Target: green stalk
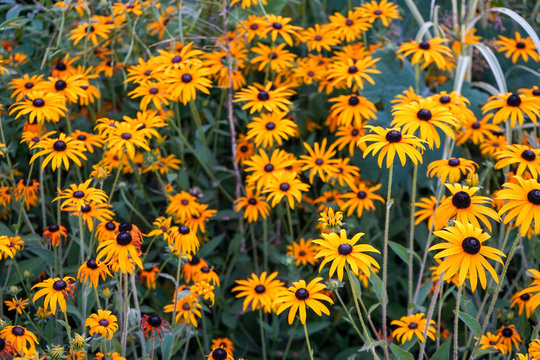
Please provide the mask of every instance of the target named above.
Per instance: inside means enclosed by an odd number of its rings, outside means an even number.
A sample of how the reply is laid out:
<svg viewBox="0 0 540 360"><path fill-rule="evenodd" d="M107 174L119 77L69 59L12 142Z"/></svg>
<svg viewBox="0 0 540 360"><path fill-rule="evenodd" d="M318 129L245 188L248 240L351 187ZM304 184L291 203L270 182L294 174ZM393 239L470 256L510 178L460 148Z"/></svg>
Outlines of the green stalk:
<svg viewBox="0 0 540 360"><path fill-rule="evenodd" d="M287 208L287 214L289 226L290 240L291 238L291 245L294 241L293 226L292 222L291 211L289 206L287 205L284 206Z"/></svg>
<svg viewBox="0 0 540 360"><path fill-rule="evenodd" d="M387 294L387 279L388 257L388 247L389 229L389 225L390 209L392 205L391 200L391 192L393 176L393 163L389 170L388 187L387 191L386 204L385 225L384 232L383 255L383 269L382 280L383 284L382 301L382 329L383 339L386 339L387 335L387 301L388 303ZM383 347L385 359L389 360L388 344L386 340Z"/></svg>
<svg viewBox="0 0 540 360"><path fill-rule="evenodd" d="M260 329L261 343L263 356L263 360L266 360L267 358L266 347L266 343L264 334L263 319L262 308L263 307L259 308L259 321Z"/></svg>
<svg viewBox="0 0 540 360"><path fill-rule="evenodd" d="M173 320L173 325L176 325L176 315L177 311L176 310L177 306L178 288L180 275L181 265L181 257L179 256L178 255L177 268L176 276L175 281L176 279L175 287L174 298L173 313L173 317L172 322ZM203 351L203 355L204 357L204 353Z"/></svg>
<svg viewBox="0 0 540 360"><path fill-rule="evenodd" d="M111 201L118 182L123 165L123 162L125 154L125 149L124 149L121 156L120 161L115 177L114 182L108 199L108 203L109 205Z"/></svg>
<svg viewBox="0 0 540 360"><path fill-rule="evenodd" d="M462 284L461 286L458 286L458 292L456 302L455 314L454 325L454 347L453 358L454 360L458 360L459 347L458 346L458 335L459 316L460 306L463 288ZM429 324L425 325L429 327Z"/></svg>
<svg viewBox="0 0 540 360"><path fill-rule="evenodd" d="M418 166L414 166L413 171L413 179L411 196L410 211L410 219L409 242L409 247L408 270L408 313L410 314L414 307L413 300L413 270L414 266L413 261L414 241L415 223L414 219L415 215L415 211L416 191L417 184Z"/></svg>
<svg viewBox="0 0 540 360"><path fill-rule="evenodd" d="M364 337L354 321L350 312L340 296L338 291L335 292L335 293L348 318L354 329L361 339L364 340ZM354 298L354 293L353 296Z"/></svg>
<svg viewBox="0 0 540 360"><path fill-rule="evenodd" d="M312 349L310 343L308 334L307 327L305 323L303 323L304 332L306 340L306 342L308 349L309 355L311 360L314 360Z"/></svg>
<svg viewBox="0 0 540 360"><path fill-rule="evenodd" d="M495 303L498 297L498 295L502 287L502 284L506 275L509 265L514 253L517 246L521 238L521 234L520 236L519 232L514 241L504 265L497 287L495 291L492 295L492 299L489 308L482 326L481 335L480 333L479 339L484 335L486 329L493 311ZM473 356L479 345L479 340L475 344L470 356L469 360L473 360Z"/></svg>

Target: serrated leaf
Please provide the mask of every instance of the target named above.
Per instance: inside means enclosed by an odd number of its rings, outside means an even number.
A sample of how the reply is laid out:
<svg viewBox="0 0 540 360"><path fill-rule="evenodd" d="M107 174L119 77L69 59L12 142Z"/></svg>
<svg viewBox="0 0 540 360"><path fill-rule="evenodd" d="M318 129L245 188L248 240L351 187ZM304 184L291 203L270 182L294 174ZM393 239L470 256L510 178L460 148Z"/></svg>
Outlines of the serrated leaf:
<svg viewBox="0 0 540 360"><path fill-rule="evenodd" d="M477 320L472 316L466 313L462 312L459 313L459 318L466 324L468 328L472 331L473 335L479 338L482 334L481 335L482 332L481 327Z"/></svg>

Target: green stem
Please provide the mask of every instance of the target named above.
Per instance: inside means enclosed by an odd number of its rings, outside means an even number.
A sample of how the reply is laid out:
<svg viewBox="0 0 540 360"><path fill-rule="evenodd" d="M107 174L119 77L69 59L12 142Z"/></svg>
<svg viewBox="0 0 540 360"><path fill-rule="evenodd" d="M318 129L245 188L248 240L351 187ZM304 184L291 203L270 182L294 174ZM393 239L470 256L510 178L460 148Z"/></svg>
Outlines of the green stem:
<svg viewBox="0 0 540 360"><path fill-rule="evenodd" d="M210 155L208 151L208 144L205 133L204 132L202 126L202 124L198 110L194 100L190 100L189 103L191 114L195 123L204 148L207 162L210 162Z"/></svg>
<svg viewBox="0 0 540 360"><path fill-rule="evenodd" d="M298 326L298 322L297 321L294 327L290 333L289 338L286 345L282 359L282 360L286 360L291 346L294 338L294 335Z"/></svg>
<svg viewBox="0 0 540 360"><path fill-rule="evenodd" d="M383 284L382 301L382 329L383 339L386 339L387 335L387 301L388 303L387 294L387 279L388 257L388 249L389 227L390 210L392 205L391 198L391 194L393 175L393 163L389 169L388 184L386 203L385 226L384 231L383 254L383 269L382 280ZM385 359L389 360L388 344L385 340L383 348Z"/></svg>
<svg viewBox="0 0 540 360"><path fill-rule="evenodd" d="M124 158L125 154L125 149L124 149L121 156L120 161L115 177L114 182L108 199L108 203L109 205L113 197L114 192L117 186L117 185L120 175L123 165Z"/></svg>
<svg viewBox="0 0 540 360"><path fill-rule="evenodd" d="M263 255L264 257L263 262L264 266L264 270L268 270L268 236L267 223L267 219L265 218L263 222L263 234L264 250Z"/></svg>
<svg viewBox="0 0 540 360"><path fill-rule="evenodd" d="M413 179L411 196L410 211L410 219L409 242L409 247L408 270L408 299L409 303L408 307L409 309L408 313L410 314L414 308L413 299L413 270L414 266L413 262L414 246L415 216L416 189L417 185L418 166L414 166L413 171Z"/></svg>
<svg viewBox="0 0 540 360"><path fill-rule="evenodd" d="M335 293L348 318L354 329L361 339L364 340L364 337L361 332L358 328L350 312L340 296L338 291L335 292Z"/></svg>
<svg viewBox="0 0 540 360"><path fill-rule="evenodd" d="M458 344L458 335L459 315L461 299L462 295L463 287L462 285L458 287L458 292L456 300L455 316L454 323L454 347L453 358L454 360L458 360L458 355L459 351ZM426 325L429 326L429 324Z"/></svg>
<svg viewBox="0 0 540 360"><path fill-rule="evenodd" d="M306 340L306 342L308 349L309 355L311 360L314 360L312 349L310 343L308 334L307 327L305 323L303 323L304 332Z"/></svg>
<svg viewBox="0 0 540 360"><path fill-rule="evenodd" d="M289 227L289 231L291 243L291 245L294 241L294 237L292 220L290 207L287 205L285 205L285 206L287 210L288 223Z"/></svg>
<svg viewBox="0 0 540 360"><path fill-rule="evenodd" d="M180 273L181 267L181 258L179 255L177 263L177 269L176 276L175 281L176 279L174 296L173 315L173 324L176 325L176 316L177 310L176 312L177 305L177 301L178 293L177 295L179 284ZM203 351L203 355L204 357L204 353Z"/></svg>
<svg viewBox="0 0 540 360"><path fill-rule="evenodd" d="M483 336L487 327L497 299L500 291L510 263L516 248L521 238L521 234L520 236L519 232L514 241L507 258L503 267L503 269L496 289L492 296L492 299L487 313L484 321L482 327L481 333L478 339L479 339ZM475 344L470 356L469 360L472 360L475 353L479 345L479 340Z"/></svg>
<svg viewBox="0 0 540 360"><path fill-rule="evenodd" d="M67 314L67 312L63 312L65 321L65 326L67 333L68 336L70 349L72 348L72 344L71 329L69 325Z"/></svg>
<svg viewBox="0 0 540 360"><path fill-rule="evenodd" d="M261 343L263 356L263 360L265 360L267 359L266 348L266 343L264 334L263 319L262 308L259 308L259 321L260 329Z"/></svg>
<svg viewBox="0 0 540 360"><path fill-rule="evenodd" d="M205 354L204 349L201 342L197 332L195 332L195 335L196 341L198 345L198 346L203 358L206 358Z"/></svg>
<svg viewBox="0 0 540 360"><path fill-rule="evenodd" d="M124 291L123 298L123 325L121 341L121 353L124 358L126 355L127 336L128 332L128 301L129 303L128 294L128 282L127 273L120 275L124 277L123 278Z"/></svg>

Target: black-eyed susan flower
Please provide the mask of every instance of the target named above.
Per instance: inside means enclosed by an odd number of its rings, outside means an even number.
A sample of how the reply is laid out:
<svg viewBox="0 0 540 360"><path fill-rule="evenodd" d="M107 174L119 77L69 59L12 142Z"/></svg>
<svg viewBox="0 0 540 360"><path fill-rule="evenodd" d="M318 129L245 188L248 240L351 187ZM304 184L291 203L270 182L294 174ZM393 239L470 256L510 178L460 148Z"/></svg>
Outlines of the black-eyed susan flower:
<svg viewBox="0 0 540 360"><path fill-rule="evenodd" d="M89 202L89 203L79 207L75 205L67 205L64 211L70 212L70 215L73 216L82 217L83 223L88 226L89 231L93 231L95 222L106 222L112 220L115 214L111 209L110 211L111 205L104 203Z"/></svg>
<svg viewBox="0 0 540 360"><path fill-rule="evenodd" d="M59 307L61 311L65 313L67 310L66 300L69 293L73 298L73 293L75 289L75 285L71 282L75 279L69 276L62 278L50 278L33 286L32 289L41 288L33 297L33 302L45 295L44 304L45 309L50 308L53 314L56 314L57 306Z"/></svg>
<svg viewBox="0 0 540 360"><path fill-rule="evenodd" d="M63 200L61 205L61 209L64 209L68 206L72 205L79 208L83 206L89 202L103 203L107 202L108 197L104 191L90 186L92 179L87 179L84 183L78 184L71 184L68 188L63 190L57 189L58 196L52 200L55 201Z"/></svg>
<svg viewBox="0 0 540 360"><path fill-rule="evenodd" d="M427 325L427 320L424 313L417 313L410 315L401 317L400 320L393 320L390 324L398 327L392 332L392 336L403 343L412 340L414 335L421 343L426 341L423 334ZM436 338L435 321L430 319L427 335L431 340L435 341Z"/></svg>
<svg viewBox="0 0 540 360"><path fill-rule="evenodd" d="M40 183L35 179L31 179L23 178L18 181L16 186L13 192L14 197L17 201L21 201L23 198L27 210L31 208L31 207L35 206L39 198Z"/></svg>
<svg viewBox="0 0 540 360"><path fill-rule="evenodd" d="M98 334L107 339L111 340L114 334L118 329L117 317L110 311L98 309L97 313L93 313L86 319L85 324L85 328L88 326L90 335Z"/></svg>
<svg viewBox="0 0 540 360"><path fill-rule="evenodd" d="M250 305L253 312L261 308L265 312L270 313L272 310L272 304L274 299L279 292L285 289L283 282L277 279L278 273L276 272L269 274L266 272L262 272L260 276L259 276L254 273L246 280L236 280L237 286L230 291L235 292L239 292L234 296L237 298L244 298L243 305L243 310L244 312Z"/></svg>
<svg viewBox="0 0 540 360"><path fill-rule="evenodd" d="M107 147L113 152L119 154L125 153L129 159L134 159L136 150L136 148L141 148L147 151L150 151L147 140L142 132L132 124L128 122L124 122L120 123L117 123L115 128L112 129L107 135Z"/></svg>
<svg viewBox="0 0 540 360"><path fill-rule="evenodd" d="M492 131L498 132L502 131L500 127L489 122L493 115L494 114L488 113L480 120L475 119L477 118L470 118L465 120L456 136L456 145L461 145L470 140L477 145L482 143L484 139L492 135Z"/></svg>
<svg viewBox="0 0 540 360"><path fill-rule="evenodd" d="M537 180L533 179L526 180L519 176L514 176L517 183L509 182L503 184L503 189L497 192L497 198L506 202L499 211L499 215L504 217L505 225L515 218L515 225L520 227L520 232L521 236L525 236L531 227L534 220L534 234L540 234L540 185Z"/></svg>
<svg viewBox="0 0 540 360"><path fill-rule="evenodd" d="M540 359L540 339L535 339L529 343L528 352L528 356L529 356L531 360L535 360Z"/></svg>
<svg viewBox="0 0 540 360"><path fill-rule="evenodd" d="M193 278L194 282L199 282L203 281L214 285L219 286L220 284L219 276L213 268L214 267L207 266L203 266L194 274Z"/></svg>
<svg viewBox="0 0 540 360"><path fill-rule="evenodd" d="M421 64L421 68L424 69L428 67L433 62L440 69L447 69L449 60L453 58L452 51L446 45L442 45L448 40L439 37L435 37L429 40L405 42L401 46L396 53L401 54L406 57L412 54L411 63L412 65Z"/></svg>
<svg viewBox="0 0 540 360"><path fill-rule="evenodd" d="M495 169L500 169L507 166L518 166L514 174L518 176L524 176L525 171L529 171L533 178L538 178L540 171L540 150L532 148L530 146L515 144L517 145L508 145L505 150L501 150L497 154L498 161L495 165Z"/></svg>
<svg viewBox="0 0 540 360"><path fill-rule="evenodd" d="M10 342L6 339L4 337L0 336L0 358L3 359L11 359L13 355L14 356L17 355L17 351L14 346L12 346Z"/></svg>
<svg viewBox="0 0 540 360"><path fill-rule="evenodd" d="M203 259L195 255L192 255L189 261L185 263L182 267L181 272L182 270L182 276L185 280L185 281L189 283L196 273L200 272L201 267L208 267L208 263Z"/></svg>
<svg viewBox="0 0 540 360"><path fill-rule="evenodd" d="M134 99L140 97L140 109L144 111L148 108L149 104L153 104L154 108L158 110L162 109L164 105L167 106L169 105L169 96L168 92L169 86L161 82L153 82L149 81L141 84L127 95Z"/></svg>
<svg viewBox="0 0 540 360"><path fill-rule="evenodd" d="M365 97L354 94L350 95L341 95L330 99L329 101L334 103L330 110L330 115L335 117L339 126L348 126L352 125L356 127L362 127L366 120L375 119L376 117L376 108L374 104Z"/></svg>
<svg viewBox="0 0 540 360"><path fill-rule="evenodd" d="M515 127L517 122L521 127L523 124L525 119L524 114L535 124L537 123L537 118L540 117L540 107L538 106L537 99L521 94L508 92L504 94L499 94L489 97L487 103L481 108L484 114L495 109L495 113L492 120L494 125L510 120L510 126Z"/></svg>
<svg viewBox="0 0 540 360"><path fill-rule="evenodd" d="M145 284L147 288L151 289L155 289L156 287L156 282L159 271L159 267L155 266L151 268L145 269L141 269L139 275L141 283Z"/></svg>
<svg viewBox="0 0 540 360"><path fill-rule="evenodd" d="M97 288L100 276L104 281L108 276L112 276L108 268L104 263L98 262L94 259L90 259L86 261L79 267L77 277L81 283L88 283L88 286L91 287Z"/></svg>
<svg viewBox="0 0 540 360"><path fill-rule="evenodd" d="M295 161L290 157L288 153L283 150L278 149L274 150L269 154L262 149L259 149L258 154L254 155L244 162L246 172L251 173L247 178L246 182L251 186L255 186L257 190L263 188L273 178L276 173L287 170L287 167L295 165Z"/></svg>
<svg viewBox="0 0 540 360"><path fill-rule="evenodd" d="M351 216L355 210L358 217L361 217L364 211L371 211L375 210L375 206L374 201L379 201L383 204L385 202L383 198L375 192L381 188L381 184L370 187L364 182L360 182L357 184L349 184L351 191L345 193L341 196L344 201L342 208L347 211L347 216Z"/></svg>
<svg viewBox="0 0 540 360"><path fill-rule="evenodd" d="M399 12L398 6L395 4L386 0L381 0L379 3L375 0L371 0L373 1L363 3L359 8L359 11L363 18L367 18L367 20L372 24L375 20L380 19L384 27L388 27L391 21L395 19L401 19Z"/></svg>
<svg viewBox="0 0 540 360"><path fill-rule="evenodd" d="M304 147L307 151L309 155L301 155L300 159L302 163L302 171L309 171L309 179L310 183L313 183L314 176L317 174L321 179L325 183L328 177L337 172L335 165L336 160L331 158L336 154L336 144L334 143L327 147L327 140L325 137L321 143L315 142L312 148L308 143L304 142Z"/></svg>
<svg viewBox="0 0 540 360"><path fill-rule="evenodd" d="M285 49L286 44L281 44L274 46L268 46L261 43L256 46L251 48L251 51L258 55L251 59L251 63L255 65L258 64L258 71L264 71L269 68L271 71L279 73L291 68L295 60L296 55Z"/></svg>
<svg viewBox="0 0 540 360"><path fill-rule="evenodd" d="M324 24L315 24L314 27L311 27L304 30L299 34L300 39L305 43L307 47L310 51L314 50L320 53L324 49L331 52L331 47L336 45L340 42L334 35L335 32L331 29L331 26Z"/></svg>
<svg viewBox="0 0 540 360"><path fill-rule="evenodd" d="M504 355L512 353L514 346L516 350L519 350L519 343L523 342L520 335L516 329L515 325L511 324L512 325L504 325L497 330L497 334L502 345L501 353Z"/></svg>
<svg viewBox="0 0 540 360"><path fill-rule="evenodd" d="M73 41L75 46L83 39L87 38L91 41L94 46L98 46L98 41L110 38L109 37L110 31L114 28L114 24L104 24L96 22L82 22L77 27L70 31L70 35L69 39Z"/></svg>
<svg viewBox="0 0 540 360"><path fill-rule="evenodd" d="M200 244L199 240L196 235L196 232L191 229L186 225L180 225L171 227L168 232L167 240L171 248L175 249L175 254L194 255L199 248Z"/></svg>
<svg viewBox="0 0 540 360"><path fill-rule="evenodd" d="M235 211L239 212L243 210L243 216L251 223L256 222L259 218L266 219L270 211L270 207L265 198L260 191L248 186L246 189L246 197L241 197L235 200Z"/></svg>
<svg viewBox="0 0 540 360"><path fill-rule="evenodd" d="M36 75L30 76L25 74L20 78L15 78L10 81L10 90L12 90L11 97L14 97L16 102L20 101L27 95L38 89L40 85L44 82L43 75Z"/></svg>
<svg viewBox="0 0 540 360"><path fill-rule="evenodd" d="M106 263L113 262L119 264L119 270L123 273L132 273L134 269L133 263L142 269L143 267L140 257L140 244L135 243L133 240L133 236L127 231L119 232L119 233L116 237L112 239L104 241L98 245L98 253L96 261L102 260Z"/></svg>
<svg viewBox="0 0 540 360"><path fill-rule="evenodd" d="M45 122L58 122L61 116L64 116L67 110L65 106L65 101L64 96L54 93L49 93L41 91L35 91L28 94L10 108L10 115L16 112L15 120L24 115L28 115L29 122L42 124Z"/></svg>
<svg viewBox="0 0 540 360"><path fill-rule="evenodd" d="M281 15L267 14L267 23L265 31L265 36L270 35L272 42L275 42L279 35L289 46L293 46L293 37L297 37L297 32L302 28L291 24L290 23L292 18L280 16Z"/></svg>
<svg viewBox="0 0 540 360"><path fill-rule="evenodd" d="M532 292L529 292L527 288L522 291L518 292L513 295L510 301L510 307L518 307L518 315L522 315L525 309L525 314L528 319L534 312L530 300L532 296Z"/></svg>
<svg viewBox="0 0 540 360"><path fill-rule="evenodd" d="M318 221L321 225L323 229L327 228L327 227L331 229L336 228L338 228L342 226L343 214L341 211L335 211L335 213L333 208L329 207L326 211L322 211L320 214L320 218L318 218Z"/></svg>
<svg viewBox="0 0 540 360"><path fill-rule="evenodd" d="M196 99L196 94L197 90L205 94L210 94L209 89L211 86L211 80L206 77L210 74L210 70L199 64L181 64L178 68L174 69L168 74L167 81L169 85L171 100L180 101L184 104L186 104L190 101Z"/></svg>
<svg viewBox="0 0 540 360"><path fill-rule="evenodd" d="M390 126L401 127L404 133L412 135L416 135L421 139L427 142L430 148L440 148L440 138L438 132L439 129L445 133L450 138L454 138L454 128L457 124L456 117L445 107L440 105L429 97L428 99L419 99L418 101L403 105L396 105L393 110L393 120ZM419 134L415 134L418 130Z"/></svg>
<svg viewBox="0 0 540 360"><path fill-rule="evenodd" d="M356 276L360 271L369 277L371 266L378 268L379 266L374 258L366 254L366 252L372 252L381 253L372 246L367 244L356 244L365 233L357 233L349 240L345 229L341 229L339 235L334 232L327 234L321 233L322 238L312 241L316 244L321 246L315 258L323 258L319 268L320 273L325 264L331 262L329 276L332 276L337 269L338 280L342 281L344 268L350 268Z"/></svg>
<svg viewBox="0 0 540 360"><path fill-rule="evenodd" d="M298 130L297 126L295 122L287 118L285 114L278 111L274 111L270 113L261 113L258 117L254 117L247 125L248 131L246 137L246 139L254 141L257 147L261 146L266 147L273 147L275 143L280 146L282 145L283 141L295 136Z"/></svg>
<svg viewBox="0 0 540 360"><path fill-rule="evenodd" d="M141 319L140 326L146 338L154 337L161 338L164 336L165 331L170 330L168 325L163 318L156 314L150 314L152 315L144 314Z"/></svg>
<svg viewBox="0 0 540 360"><path fill-rule="evenodd" d="M362 33L372 27L367 18L366 18L358 11L349 10L345 16L337 12L329 16L331 27L335 34L336 38L343 41L352 42L361 37Z"/></svg>
<svg viewBox="0 0 540 360"><path fill-rule="evenodd" d="M289 309L288 319L288 323L292 324L298 312L302 324L305 324L306 320L306 309L308 308L314 311L318 316L322 316L323 313L329 315L330 311L322 301L325 301L333 305L333 300L322 292L326 287L325 283L321 283L323 279L322 277L316 277L308 283L304 280L300 280L292 283L292 286L278 293L274 301L277 308L277 315L281 314L284 310Z"/></svg>
<svg viewBox="0 0 540 360"><path fill-rule="evenodd" d="M170 196L169 197L169 204L166 210L166 213L172 215L181 222L185 222L188 219L193 216L199 215L198 199L194 196L185 191L181 191L180 193Z"/></svg>
<svg viewBox="0 0 540 360"><path fill-rule="evenodd" d="M445 183L447 179L451 183L458 183L462 175L465 176L468 174L473 173L478 165L474 161L462 158L454 157L444 161L444 159L431 162L428 166L427 175L431 177L436 177L440 179L441 183Z"/></svg>
<svg viewBox="0 0 540 360"><path fill-rule="evenodd" d="M317 247L313 243L311 239L300 238L298 242L296 241L289 245L287 245L287 254L295 259L295 264L297 267L301 265L305 266L310 265L314 265L318 260L314 258L317 252Z"/></svg>
<svg viewBox="0 0 540 360"><path fill-rule="evenodd" d="M164 312L169 313L176 312L175 322L186 323L190 326L197 327L197 318L202 318L201 308L202 310L202 305L198 302L198 298L196 294L190 294L177 299L176 304L176 311L175 308L175 303L164 306Z"/></svg>
<svg viewBox="0 0 540 360"><path fill-rule="evenodd" d="M280 203L283 198L285 198L290 208L294 210L295 202L301 203L302 193L309 190L309 185L304 183L297 178L297 174L294 172L279 172L269 179L262 193L267 193L267 201L271 202L271 206L274 207Z"/></svg>
<svg viewBox="0 0 540 360"><path fill-rule="evenodd" d="M465 223L470 223L480 229L479 219L491 232L491 225L488 217L499 222L500 218L492 208L485 206L485 204L492 205L492 200L488 197L473 195L480 190L480 188L461 185L462 184L444 184L452 195L448 197L441 203L437 209L437 215L434 221L435 229L441 229L451 219L455 217L458 222Z"/></svg>
<svg viewBox="0 0 540 360"><path fill-rule="evenodd" d="M540 56L537 51L536 47L534 43L530 37L522 37L519 32L515 32L515 39L499 35L499 40L493 41L494 44L500 46L497 50L498 52L505 53L505 57L510 58L514 64L521 58L526 62L528 62L530 56L531 60L538 62L540 60Z"/></svg>
<svg viewBox="0 0 540 360"><path fill-rule="evenodd" d="M498 153L506 148L507 144L507 140L505 135L501 132L495 131L491 131L489 135L484 139L480 145L480 149L482 154L496 158Z"/></svg>
<svg viewBox="0 0 540 360"><path fill-rule="evenodd" d="M337 149L341 150L347 147L349 152L350 156L354 156L354 152L357 147L361 149L362 151L365 150L366 144L364 143L359 143L360 138L365 135L365 129L363 125L359 127L355 125L350 125L348 126L341 126L337 128L336 136L338 137L334 143L337 145Z"/></svg>
<svg viewBox="0 0 540 360"><path fill-rule="evenodd" d="M29 352L33 353L36 349L35 345L39 343L37 337L30 331L24 327L17 325L12 326L7 326L0 331L0 336L4 341L8 343L18 352L23 354Z"/></svg>
<svg viewBox="0 0 540 360"><path fill-rule="evenodd" d="M488 332L480 338L480 342L479 342L481 350L482 349L494 349L501 352L505 351L504 345L501 343L500 338L501 337L496 334L494 334L490 332ZM479 339L477 338L475 337L475 339Z"/></svg>
<svg viewBox="0 0 540 360"><path fill-rule="evenodd" d="M9 247L10 242L8 237L4 235L0 235L0 260L8 257L13 258L14 254L13 250Z"/></svg>
<svg viewBox="0 0 540 360"><path fill-rule="evenodd" d="M71 133L72 138L81 142L82 142L86 150L91 153L94 153L94 148L102 148L104 141L100 135L90 133L79 130L76 130Z"/></svg>
<svg viewBox="0 0 540 360"><path fill-rule="evenodd" d="M360 139L360 142L372 141L373 143L367 146L363 154L364 159L371 151L375 156L379 151L378 162L379 167L382 167L385 155L387 155L386 163L388 168L392 166L396 153L402 165L405 165L407 157L416 165L422 162L422 155L419 149L424 150L423 140L419 139L412 135L402 134L399 128L392 128L386 129L381 127L365 126L371 130L371 133L364 136Z"/></svg>
<svg viewBox="0 0 540 360"><path fill-rule="evenodd" d="M246 160L250 158L254 153L254 147L252 142L248 140L244 134L240 134L237 140L236 151L236 161L240 163L241 165Z"/></svg>
<svg viewBox="0 0 540 360"><path fill-rule="evenodd" d="M207 359L210 360L234 360L234 359L230 351L229 352L226 348L220 347L216 347L218 348L213 349L211 353L208 355Z"/></svg>
<svg viewBox="0 0 540 360"><path fill-rule="evenodd" d="M34 147L41 150L35 153L30 160L31 163L41 156L45 156L42 165L43 170L50 163L53 171L55 171L63 166L67 171L70 166L70 161L73 161L78 167L82 166L81 159L88 160L84 153L84 145L79 141L63 133L60 133L57 139L48 138L44 138L34 145Z"/></svg>
<svg viewBox="0 0 540 360"><path fill-rule="evenodd" d="M238 3L242 3L241 4L242 9L248 8L254 5L255 5L259 4L259 0L232 0L230 4L230 6L232 6ZM260 4L267 5L267 0L260 0Z"/></svg>
<svg viewBox="0 0 540 360"><path fill-rule="evenodd" d="M364 82L366 81L374 86L375 82L371 76L373 74L380 74L380 71L376 69L375 65L379 60L379 58L373 58L370 56L365 56L364 58L357 60L348 59L347 61L338 61L331 64L328 69L328 73L332 75L332 85L336 86L342 84L349 88L355 85L362 89L364 88Z"/></svg>
<svg viewBox="0 0 540 360"><path fill-rule="evenodd" d="M439 202L435 196L432 195L428 197L423 197L419 199L419 201L415 203L415 207L419 209L415 213L416 220L415 221L415 225L417 225L424 220L428 219L428 229L432 228L435 214L435 210L441 202L443 202L447 197L443 195Z"/></svg>
<svg viewBox="0 0 540 360"><path fill-rule="evenodd" d="M211 345L211 349L213 350L217 348L223 348L225 349L232 354L232 352L233 354L235 349L234 344L229 338L225 337L226 338L218 338L212 339Z"/></svg>
<svg viewBox="0 0 540 360"><path fill-rule="evenodd" d="M4 301L4 304L8 307L8 311L15 311L20 315L22 315L25 308L29 303L31 301L28 299L23 299L11 298L13 299ZM1 354L1 349L0 352Z"/></svg>
<svg viewBox="0 0 540 360"><path fill-rule="evenodd" d="M288 106L293 104L288 98L294 93L291 90L284 86L275 85L271 82L268 82L265 86L260 85L258 86L249 85L248 87L241 90L235 94L233 102L246 102L242 107L243 110L250 109L250 114L256 112L260 112L264 109L269 112L278 111L288 112Z"/></svg>
<svg viewBox="0 0 540 360"><path fill-rule="evenodd" d="M474 292L479 278L482 289L485 289L487 284L486 275L486 270L490 273L496 283L498 283L498 277L493 267L486 259L490 259L503 264L501 257L505 257L505 254L498 249L484 245L483 243L490 238L489 234L483 232L481 228L472 224L455 221L453 226L447 227L443 230L433 232L436 235L447 242L432 245L428 251L437 250L443 250L435 255L436 259L443 259L437 270L437 274L444 274L443 279L445 281L449 279L457 273L459 273L459 287L463 284L468 275L473 293Z"/></svg>
<svg viewBox="0 0 540 360"><path fill-rule="evenodd" d="M58 79L50 77L48 81L45 81L38 85L37 89L46 93L53 93L61 95L65 98L66 103L77 103L80 98L85 98L86 96L85 90L81 87L86 85L89 83L87 81L83 80L79 74L76 74L69 77Z"/></svg>

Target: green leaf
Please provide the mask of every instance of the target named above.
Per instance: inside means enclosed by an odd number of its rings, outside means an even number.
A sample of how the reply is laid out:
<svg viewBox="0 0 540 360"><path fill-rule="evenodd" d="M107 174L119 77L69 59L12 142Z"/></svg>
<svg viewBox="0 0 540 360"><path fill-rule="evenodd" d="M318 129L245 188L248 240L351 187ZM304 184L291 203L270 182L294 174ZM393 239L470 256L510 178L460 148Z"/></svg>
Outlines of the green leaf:
<svg viewBox="0 0 540 360"><path fill-rule="evenodd" d="M409 249L408 249L402 245L392 241L389 241L389 245L392 250L401 258L401 260L408 264L409 260ZM414 252L413 257L417 259L418 262L422 262L421 261L420 257L416 254Z"/></svg>
<svg viewBox="0 0 540 360"><path fill-rule="evenodd" d="M390 346L391 352L398 358L396 359L405 360L414 360L414 359L413 355L409 352L402 349L396 345L395 344L391 344Z"/></svg>
<svg viewBox="0 0 540 360"><path fill-rule="evenodd" d="M430 359L433 360L448 360L450 357L450 351L452 339L452 337L449 337L439 348L433 355Z"/></svg>
<svg viewBox="0 0 540 360"><path fill-rule="evenodd" d="M503 94L507 92L507 87L505 77L499 62L491 49L482 43L479 43L474 45L480 52L483 56L487 62L493 74L498 87L499 93L503 93Z"/></svg>
<svg viewBox="0 0 540 360"><path fill-rule="evenodd" d="M472 316L466 313L462 312L459 313L459 318L464 322L473 333L474 336L479 337L480 337L482 332L481 327L477 320Z"/></svg>
<svg viewBox="0 0 540 360"><path fill-rule="evenodd" d="M383 294L383 286L382 281L378 276L377 274L372 273L370 277L369 276L369 281L373 286L373 288L378 300L382 302Z"/></svg>
<svg viewBox="0 0 540 360"><path fill-rule="evenodd" d="M527 33L536 46L536 50L540 55L540 39L535 31L529 23L522 17L514 11L507 8L500 7L490 9L490 11L503 13L511 18L521 26Z"/></svg>
<svg viewBox="0 0 540 360"><path fill-rule="evenodd" d="M216 236L202 247L199 251L198 257L205 257L210 255L222 242L225 237L225 234L221 234Z"/></svg>
<svg viewBox="0 0 540 360"><path fill-rule="evenodd" d="M287 0L272 0L270 1L269 1L267 6L265 6L266 12L270 14L280 14L287 3Z"/></svg>

